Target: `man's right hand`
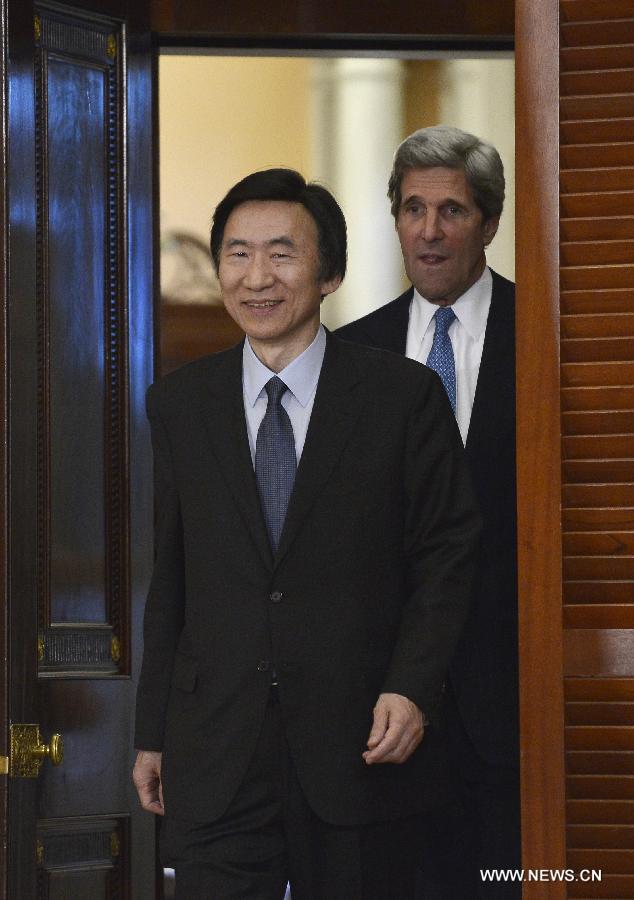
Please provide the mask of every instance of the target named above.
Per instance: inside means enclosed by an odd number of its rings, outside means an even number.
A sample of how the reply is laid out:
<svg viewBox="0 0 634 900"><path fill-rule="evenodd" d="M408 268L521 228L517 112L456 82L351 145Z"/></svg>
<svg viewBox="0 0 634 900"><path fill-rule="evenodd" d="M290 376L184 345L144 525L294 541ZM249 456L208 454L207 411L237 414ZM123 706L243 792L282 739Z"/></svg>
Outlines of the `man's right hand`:
<svg viewBox="0 0 634 900"><path fill-rule="evenodd" d="M155 814L164 815L164 811L161 778L161 771L162 753L153 751L138 751L133 771L133 779L142 808Z"/></svg>

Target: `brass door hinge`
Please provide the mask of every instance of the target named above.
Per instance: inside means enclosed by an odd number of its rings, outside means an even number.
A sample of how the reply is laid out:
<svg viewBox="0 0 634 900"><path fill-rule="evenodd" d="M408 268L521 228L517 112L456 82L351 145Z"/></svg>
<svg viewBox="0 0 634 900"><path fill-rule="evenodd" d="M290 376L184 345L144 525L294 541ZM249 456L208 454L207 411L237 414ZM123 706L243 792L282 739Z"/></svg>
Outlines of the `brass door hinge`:
<svg viewBox="0 0 634 900"><path fill-rule="evenodd" d="M9 757L5 756L0 756L0 775L8 775L9 771Z"/></svg>

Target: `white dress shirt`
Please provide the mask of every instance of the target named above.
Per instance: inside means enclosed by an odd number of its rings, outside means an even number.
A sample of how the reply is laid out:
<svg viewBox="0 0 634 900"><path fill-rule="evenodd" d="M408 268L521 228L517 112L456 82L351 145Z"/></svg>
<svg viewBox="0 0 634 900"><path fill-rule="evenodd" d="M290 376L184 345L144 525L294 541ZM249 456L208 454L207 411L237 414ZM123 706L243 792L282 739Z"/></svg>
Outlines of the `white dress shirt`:
<svg viewBox="0 0 634 900"><path fill-rule="evenodd" d="M449 327L448 332L454 353L456 376L456 418L463 442L466 443L475 394L492 294L492 277L489 268L485 267L483 274L452 306L456 318ZM435 329L434 315L439 306L423 298L415 288L410 309L406 348L406 357L425 363L432 346Z"/></svg>
<svg viewBox="0 0 634 900"><path fill-rule="evenodd" d="M268 402L265 385L276 374L286 385L288 389L283 396L281 402L289 416L293 430L298 465L302 454L326 347L326 334L324 328L320 325L316 336L312 343L284 369L277 373L273 372L260 361L252 349L247 337L243 349L243 396L248 437L252 460L255 466L255 452L258 429L265 414Z"/></svg>

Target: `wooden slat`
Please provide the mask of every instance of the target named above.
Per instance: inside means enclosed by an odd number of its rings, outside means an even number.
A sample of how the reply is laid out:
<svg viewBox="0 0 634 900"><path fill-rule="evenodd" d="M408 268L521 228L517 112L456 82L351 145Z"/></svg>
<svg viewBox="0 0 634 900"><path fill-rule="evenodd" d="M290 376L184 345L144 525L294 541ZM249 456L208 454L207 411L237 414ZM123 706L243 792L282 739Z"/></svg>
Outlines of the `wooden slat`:
<svg viewBox="0 0 634 900"><path fill-rule="evenodd" d="M575 120L560 122L560 139L563 144L608 143L634 140L634 118L626 118L616 119L604 118L606 119L580 120Z"/></svg>
<svg viewBox="0 0 634 900"><path fill-rule="evenodd" d="M591 435L564 437L562 441L563 454L565 459L592 459L605 457L612 458L625 458L634 456L634 437L630 434L614 434L612 435Z"/></svg>
<svg viewBox="0 0 634 900"><path fill-rule="evenodd" d="M634 629L634 602L627 604L594 603L586 604L564 604L563 617L564 626L568 628L587 629ZM601 593L602 583L597 585L597 592Z"/></svg>
<svg viewBox="0 0 634 900"><path fill-rule="evenodd" d="M561 256L562 264L566 266L573 266L619 264L625 264L634 265L634 239L632 240L618 240L587 242L565 242L561 244Z"/></svg>
<svg viewBox="0 0 634 900"><path fill-rule="evenodd" d="M562 433L566 436L573 436L577 437L586 436L625 434L634 435L634 411L571 412L564 413L562 417ZM610 494L615 495L614 487ZM607 501L601 505L608 505ZM622 499L625 500L625 492Z"/></svg>
<svg viewBox="0 0 634 900"><path fill-rule="evenodd" d="M584 604L593 605L619 605L624 604L631 605L632 601L633 586L631 581L618 581L604 581L599 583L591 581L566 581L563 585L563 596L565 607ZM633 674L628 671L611 673L613 675L621 675L628 677ZM570 674L583 675L589 673L582 670Z"/></svg>
<svg viewBox="0 0 634 900"><path fill-rule="evenodd" d="M572 72L562 73L560 81L560 89L563 96L591 95L595 96L600 95L634 92L634 68L609 71L598 71Z"/></svg>
<svg viewBox="0 0 634 900"><path fill-rule="evenodd" d="M625 240L630 240L634 238L634 216L630 215L623 216L608 216L602 219L596 216L588 217L562 217L560 225L560 239L565 242Z"/></svg>
<svg viewBox="0 0 634 900"><path fill-rule="evenodd" d="M562 383L564 387L577 385L592 386L607 386L634 385L634 361L627 360L620 362L611 362L598 365L593 363L569 364L563 364L561 368Z"/></svg>
<svg viewBox="0 0 634 900"><path fill-rule="evenodd" d="M564 682L565 698L567 702L596 700L601 701L634 702L634 678L608 678L602 679L577 677L575 678L566 678ZM634 767L630 773L634 774Z"/></svg>
<svg viewBox="0 0 634 900"><path fill-rule="evenodd" d="M634 702L626 702L622 703L614 702L566 702L565 713L567 725L625 725L634 726ZM623 787L630 793L626 794L616 794L610 793L616 781L623 784L624 778L615 779L611 776L602 777L600 782L594 780L588 781L586 787L581 781L575 782L575 792L568 795L578 797L629 796L634 797L634 774ZM597 779L598 775L591 778Z"/></svg>
<svg viewBox="0 0 634 900"><path fill-rule="evenodd" d="M571 850L568 854L568 865L578 872L584 869L597 869L615 874L634 874L634 850L594 850Z"/></svg>
<svg viewBox="0 0 634 900"><path fill-rule="evenodd" d="M634 68L634 47L627 45L611 47L609 53L605 53L605 48L599 47L587 47L583 48L571 47L562 47L560 53L560 63L562 71L606 70L628 68Z"/></svg>
<svg viewBox="0 0 634 900"><path fill-rule="evenodd" d="M627 94L619 94L587 97L581 96L563 97L561 101L561 119L562 123L575 120L590 120L621 119L632 115L632 95Z"/></svg>
<svg viewBox="0 0 634 900"><path fill-rule="evenodd" d="M582 557L565 557L563 568L563 575L566 582L575 582L579 581L604 583L611 581L632 581L632 610L634 610L634 556ZM620 622L618 626L610 626L604 621L602 627L634 627L632 624L626 625ZM601 589L599 584L598 590L599 594Z"/></svg>
<svg viewBox="0 0 634 900"><path fill-rule="evenodd" d="M629 532L593 533L563 533L563 551L565 555L584 554L588 556L626 553L634 555L634 531Z"/></svg>
<svg viewBox="0 0 634 900"><path fill-rule="evenodd" d="M596 362L603 361L608 362L621 361L628 362L634 360L634 337L623 337L619 338L574 339L562 341L561 348L562 362ZM567 271L574 271L577 281L581 280L579 269ZM592 274L595 279L600 280L600 273L595 269ZM627 275L634 278L634 266ZM621 273L614 272L619 267L615 267L612 273L615 277ZM602 272L609 271L604 268Z"/></svg>
<svg viewBox="0 0 634 900"><path fill-rule="evenodd" d="M561 213L563 218L590 217L631 216L634 208L634 192L630 190L618 190L614 191L592 194L581 193L577 194L564 194L561 198Z"/></svg>
<svg viewBox="0 0 634 900"><path fill-rule="evenodd" d="M619 45L634 43L634 21L631 17L631 10L630 16L614 21L598 20L591 22L562 22L561 32L562 47L595 47L600 46L605 48L606 55L610 55L607 49L611 45Z"/></svg>
<svg viewBox="0 0 634 900"><path fill-rule="evenodd" d="M570 825L581 824L611 824L615 823L634 824L634 801L625 799L626 800L569 800L566 805L568 814L567 818ZM596 729L600 731L609 729Z"/></svg>
<svg viewBox="0 0 634 900"><path fill-rule="evenodd" d="M560 280L562 291L617 289L632 291L634 287L634 265L605 264L607 265L575 266L563 266L560 271ZM634 361L631 357L626 357L626 361ZM615 362L622 357L614 357Z"/></svg>
<svg viewBox="0 0 634 900"><path fill-rule="evenodd" d="M566 751L566 766L568 773L587 774L619 774L634 775L634 752L622 751L609 751Z"/></svg>
<svg viewBox="0 0 634 900"><path fill-rule="evenodd" d="M570 825L567 830L569 848L573 849L616 848L631 849L634 845L634 825L620 824L609 824L605 825Z"/></svg>
<svg viewBox="0 0 634 900"><path fill-rule="evenodd" d="M590 775L588 776L568 776L566 780L567 794L569 800L598 800L605 799L634 800L634 776L600 776ZM609 724L609 721L601 724ZM631 721L634 722L634 716Z"/></svg>
<svg viewBox="0 0 634 900"><path fill-rule="evenodd" d="M621 190L634 188L634 167L604 167L594 167L563 169L560 174L560 189L562 193L571 193ZM627 97L630 111L634 102L634 95ZM595 102L603 103L604 99L600 98Z"/></svg>
<svg viewBox="0 0 634 900"><path fill-rule="evenodd" d="M580 531L595 530L602 531L615 529L620 530L634 530L634 508L599 508L595 509L581 508L565 508L562 513L562 523L565 530L570 531Z"/></svg>
<svg viewBox="0 0 634 900"><path fill-rule="evenodd" d="M633 145L625 142L620 142L609 145L598 144L591 142L578 145L568 145L560 147L560 162L562 169L569 169L593 167L610 167L631 166L633 157L632 153ZM609 76L610 72L598 72L596 76Z"/></svg>
<svg viewBox="0 0 634 900"><path fill-rule="evenodd" d="M634 457L634 437L629 433L624 434L591 435L573 436L564 436L562 440L563 457L568 460L579 459L584 459L588 460L604 458L618 459Z"/></svg>
<svg viewBox="0 0 634 900"><path fill-rule="evenodd" d="M600 898L604 900L631 900L634 895L634 876L626 875L613 875L603 871L600 881L592 881L585 883L580 880L571 882L567 886L567 892L568 900L596 900Z"/></svg>
<svg viewBox="0 0 634 900"><path fill-rule="evenodd" d="M561 0L560 4L561 22L578 22L610 19L627 18L632 16L632 7L631 0Z"/></svg>
<svg viewBox="0 0 634 900"><path fill-rule="evenodd" d="M634 728L627 726L566 726L565 731L567 750L621 750L630 752L634 750ZM634 826L634 817L630 820Z"/></svg>
<svg viewBox="0 0 634 900"><path fill-rule="evenodd" d="M624 677L634 677L634 629L615 629L565 628L563 632L564 658L564 676ZM604 727L571 727L566 730L566 749L600 750L611 749L634 750L634 728Z"/></svg>
<svg viewBox="0 0 634 900"><path fill-rule="evenodd" d="M568 557L564 559L563 571L565 580L590 581L619 580L632 580L632 600L634 605L634 557L629 556L621 557L610 556L604 557Z"/></svg>
<svg viewBox="0 0 634 900"><path fill-rule="evenodd" d="M566 314L581 314L630 312L634 307L634 288L626 289L590 290L561 291L561 313Z"/></svg>
<svg viewBox="0 0 634 900"><path fill-rule="evenodd" d="M621 459L570 460L564 462L563 471L566 482L571 484L578 483L598 483L621 482L625 479L630 477L634 463L634 459L629 458Z"/></svg>
<svg viewBox="0 0 634 900"><path fill-rule="evenodd" d="M562 408L564 412L581 411L591 411L627 409L634 409L634 386L615 387L565 388L561 391L562 402Z"/></svg>
<svg viewBox="0 0 634 900"><path fill-rule="evenodd" d="M625 483L569 485L564 483L562 495L563 505L570 508L579 507L589 507L602 508L615 506L620 507L634 507L634 482ZM626 415L633 415L631 412Z"/></svg>
<svg viewBox="0 0 634 900"><path fill-rule="evenodd" d="M634 313L611 313L607 312L600 315L565 315L561 317L561 334L564 339L620 336L634 336ZM634 241L632 247L634 251Z"/></svg>

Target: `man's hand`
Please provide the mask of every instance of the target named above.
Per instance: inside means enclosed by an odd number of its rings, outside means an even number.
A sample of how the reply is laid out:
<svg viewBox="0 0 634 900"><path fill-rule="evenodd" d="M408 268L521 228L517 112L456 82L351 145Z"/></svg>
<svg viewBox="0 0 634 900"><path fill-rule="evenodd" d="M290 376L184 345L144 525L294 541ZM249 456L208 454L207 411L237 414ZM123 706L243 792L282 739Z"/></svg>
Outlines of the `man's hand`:
<svg viewBox="0 0 634 900"><path fill-rule="evenodd" d="M164 815L163 797L161 779L161 771L162 753L152 751L138 751L133 771L133 779L142 808L150 812L160 815Z"/></svg>
<svg viewBox="0 0 634 900"><path fill-rule="evenodd" d="M381 693L374 708L374 720L367 744L369 749L362 754L365 761L368 765L379 763L404 763L411 755L420 743L424 735L423 715L418 706L404 696L394 693Z"/></svg>

